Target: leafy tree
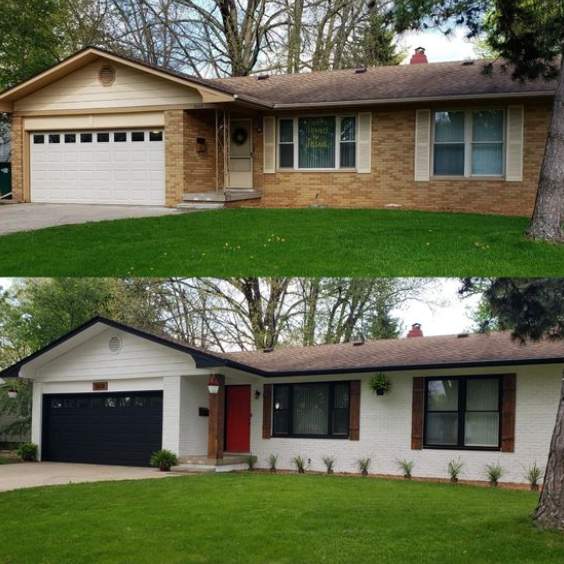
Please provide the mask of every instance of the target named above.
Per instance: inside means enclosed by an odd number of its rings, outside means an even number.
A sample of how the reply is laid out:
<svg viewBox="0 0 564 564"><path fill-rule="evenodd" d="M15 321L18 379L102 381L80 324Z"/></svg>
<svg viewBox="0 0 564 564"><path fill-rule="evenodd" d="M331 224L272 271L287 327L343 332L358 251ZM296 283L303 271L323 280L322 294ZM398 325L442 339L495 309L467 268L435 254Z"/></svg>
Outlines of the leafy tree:
<svg viewBox="0 0 564 564"><path fill-rule="evenodd" d="M58 11L58 2L54 0L3 0L0 12L0 90L11 86L43 70L58 61L57 48L59 40L55 31Z"/></svg>
<svg viewBox="0 0 564 564"><path fill-rule="evenodd" d="M544 338L564 341L564 279L549 279L498 279L489 281L484 289L484 296L493 314L503 323L510 327L515 338L524 341L537 341ZM563 378L558 412L550 446L543 487L533 520L541 527L564 529L564 378ZM477 287L483 287L483 282L476 279L465 279L461 291L464 294L475 291Z"/></svg>
<svg viewBox="0 0 564 564"><path fill-rule="evenodd" d="M29 434L31 425L32 386L29 381L21 379L16 379L15 381L0 384L0 414L7 416L4 423L0 424L0 435L4 435L10 438L21 439L21 437ZM14 399L8 396L9 390L15 390L18 396Z"/></svg>
<svg viewBox="0 0 564 564"><path fill-rule="evenodd" d="M540 177L534 211L527 233L531 238L555 241L563 241L562 225L564 202L564 59L564 4L561 0L397 0L392 3L391 12L394 16L398 30L419 29L435 26L450 34L454 26L465 26L469 29L468 37L476 37L483 33L490 47L508 62L514 79L523 81L537 78L552 79L558 78L547 142ZM485 73L492 72L492 63L484 67Z"/></svg>

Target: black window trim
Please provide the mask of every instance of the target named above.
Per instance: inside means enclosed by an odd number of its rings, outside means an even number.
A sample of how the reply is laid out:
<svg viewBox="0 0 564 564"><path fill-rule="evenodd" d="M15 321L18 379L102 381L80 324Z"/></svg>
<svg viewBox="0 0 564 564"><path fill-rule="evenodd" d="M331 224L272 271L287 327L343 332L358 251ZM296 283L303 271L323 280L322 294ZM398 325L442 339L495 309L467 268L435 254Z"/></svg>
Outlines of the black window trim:
<svg viewBox="0 0 564 564"><path fill-rule="evenodd" d="M315 381L309 382L294 382L273 384L272 397L272 438L310 438L317 439L348 440L350 436L350 381L343 380L337 381L327 381L319 382ZM293 434L293 387L303 385L311 385L313 384L325 384L329 385L329 433L325 435L315 434ZM348 392L348 405L346 409L347 415L346 419L348 428L346 434L332 435L334 403L334 394L335 386L339 384L346 384ZM276 389L283 386L288 387L289 391L288 396L288 423L289 431L287 434L281 433L276 433L274 422Z"/></svg>
<svg viewBox="0 0 564 564"><path fill-rule="evenodd" d="M502 441L502 421L503 389L503 375L497 374L487 374L489 375L447 376L425 377L424 398L423 429L423 449L450 450L487 451L501 451ZM498 446L493 447L481 446L464 446L464 433L466 406L466 384L468 380L479 380L481 379L494 379L498 380L498 411L499 415L498 428ZM457 380L459 384L458 397L459 401L459 408L456 412L452 411L445 411L441 413L458 413L458 445L438 445L427 442L427 428L426 424L428 409L428 381L440 381L444 380ZM477 410L469 410L472 412L480 412ZM490 412L490 410L481 410L484 412Z"/></svg>

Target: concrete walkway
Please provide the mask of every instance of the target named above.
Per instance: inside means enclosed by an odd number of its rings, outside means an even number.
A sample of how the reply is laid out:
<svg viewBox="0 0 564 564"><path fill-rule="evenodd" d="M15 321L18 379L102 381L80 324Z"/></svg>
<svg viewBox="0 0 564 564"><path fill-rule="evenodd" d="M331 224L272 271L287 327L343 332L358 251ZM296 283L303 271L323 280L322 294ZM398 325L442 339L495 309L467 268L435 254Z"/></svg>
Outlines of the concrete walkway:
<svg viewBox="0 0 564 564"><path fill-rule="evenodd" d="M142 206L84 205L80 204L0 204L0 235L23 231L27 231L62 225L84 223L118 219L147 217L177 214L182 212L173 208Z"/></svg>
<svg viewBox="0 0 564 564"><path fill-rule="evenodd" d="M158 471L157 469L132 467L48 462L38 463L17 463L0 465L0 491L6 491L41 486L88 482L147 479L174 476L174 474Z"/></svg>

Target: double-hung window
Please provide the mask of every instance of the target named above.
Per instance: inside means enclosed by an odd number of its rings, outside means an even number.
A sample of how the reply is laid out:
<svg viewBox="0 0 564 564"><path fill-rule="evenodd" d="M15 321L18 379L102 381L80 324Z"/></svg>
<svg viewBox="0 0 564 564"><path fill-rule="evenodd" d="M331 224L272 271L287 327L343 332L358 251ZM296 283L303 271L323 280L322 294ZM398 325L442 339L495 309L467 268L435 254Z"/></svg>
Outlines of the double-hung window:
<svg viewBox="0 0 564 564"><path fill-rule="evenodd" d="M453 448L499 449L500 425L500 410L501 382L499 377L458 377L456 378L427 378L426 386L424 436L424 443L426 447Z"/></svg>
<svg viewBox="0 0 564 564"><path fill-rule="evenodd" d="M278 123L278 167L282 169L305 170L321 170L352 169L356 168L356 116L316 116L315 117L281 118Z"/></svg>
<svg viewBox="0 0 564 564"><path fill-rule="evenodd" d="M322 437L347 438L349 434L349 382L342 382L317 383L284 384L273 385L273 437Z"/></svg>
<svg viewBox="0 0 564 564"><path fill-rule="evenodd" d="M438 176L459 176L463 177L482 176L502 176L504 172L504 166L505 120L504 111L500 109L487 109L485 110L473 110L435 111L433 122L433 175Z"/></svg>

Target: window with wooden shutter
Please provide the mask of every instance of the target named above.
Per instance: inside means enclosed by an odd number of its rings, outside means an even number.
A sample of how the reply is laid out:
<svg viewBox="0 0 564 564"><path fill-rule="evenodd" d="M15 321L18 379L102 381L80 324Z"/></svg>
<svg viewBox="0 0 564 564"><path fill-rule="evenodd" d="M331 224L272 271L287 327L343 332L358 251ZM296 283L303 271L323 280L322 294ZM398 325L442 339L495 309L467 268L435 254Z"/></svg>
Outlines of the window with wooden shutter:
<svg viewBox="0 0 564 564"><path fill-rule="evenodd" d="M358 381L350 381L350 398L349 423L349 440L359 441L360 414L360 404L361 382L357 380Z"/></svg>
<svg viewBox="0 0 564 564"><path fill-rule="evenodd" d="M523 181L523 154L524 132L524 110L523 106L509 106L507 109L507 126L506 159L506 181Z"/></svg>
<svg viewBox="0 0 564 564"><path fill-rule="evenodd" d="M265 116L263 119L263 160L264 158L263 167L263 172L265 173L272 174L276 172L276 122L274 116Z"/></svg>
<svg viewBox="0 0 564 564"><path fill-rule="evenodd" d="M515 423L516 401L516 374L507 374L502 377L502 403L501 426L501 448L502 452L514 452L515 438Z"/></svg>
<svg viewBox="0 0 564 564"><path fill-rule="evenodd" d="M431 110L427 109L416 110L415 146L415 161L414 165L415 175L415 181L429 181L430 177L430 141L431 119Z"/></svg>
<svg viewBox="0 0 564 564"><path fill-rule="evenodd" d="M425 377L414 377L413 382L412 409L412 425L411 448L414 449L422 449L423 445L423 432L424 410L425 384Z"/></svg>
<svg viewBox="0 0 564 564"><path fill-rule="evenodd" d="M262 433L263 439L267 439L271 438L271 434L272 408L272 384L264 384L263 389L263 431Z"/></svg>

